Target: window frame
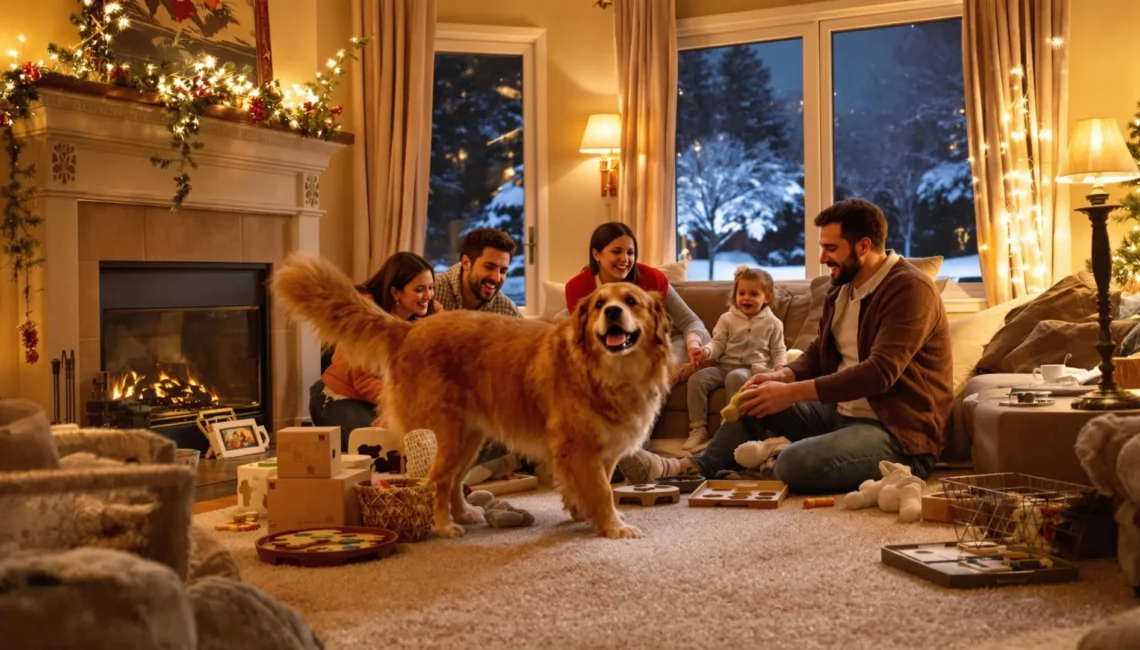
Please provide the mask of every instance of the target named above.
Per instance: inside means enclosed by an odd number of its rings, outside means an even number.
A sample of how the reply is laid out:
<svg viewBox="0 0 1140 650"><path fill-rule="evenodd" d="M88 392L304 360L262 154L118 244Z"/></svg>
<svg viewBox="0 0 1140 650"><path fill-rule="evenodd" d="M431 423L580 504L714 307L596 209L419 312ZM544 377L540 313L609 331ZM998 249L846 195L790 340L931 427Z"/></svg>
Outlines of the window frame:
<svg viewBox="0 0 1140 650"><path fill-rule="evenodd" d="M775 9L764 9L677 20L677 51L801 38L803 56L805 207L805 277L809 279L827 273L812 253L818 249L818 229L812 224L811 217L833 202L834 176L832 101L832 34L838 32L963 17L962 0L837 0ZM982 283L961 283L965 288Z"/></svg>
<svg viewBox="0 0 1140 650"><path fill-rule="evenodd" d="M549 215L547 155L547 67L546 28L538 28L448 23L437 23L433 53L521 55L523 62L523 114L524 134L523 163L526 177L524 183L524 240L516 243L525 251L525 305L519 308L524 317L542 314L540 287L549 274L549 241L547 236ZM430 153L431 135L428 131L425 146Z"/></svg>

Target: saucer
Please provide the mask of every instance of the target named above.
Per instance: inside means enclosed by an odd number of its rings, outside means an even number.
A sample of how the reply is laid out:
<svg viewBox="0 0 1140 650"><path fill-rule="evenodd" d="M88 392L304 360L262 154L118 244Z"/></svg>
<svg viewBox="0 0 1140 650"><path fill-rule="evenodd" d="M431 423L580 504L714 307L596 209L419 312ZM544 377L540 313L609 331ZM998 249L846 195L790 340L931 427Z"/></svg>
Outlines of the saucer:
<svg viewBox="0 0 1140 650"><path fill-rule="evenodd" d="M1010 389L1013 392L1049 392L1057 396L1079 396L1097 389L1097 385L1059 384L1042 383L1018 386Z"/></svg>
<svg viewBox="0 0 1140 650"><path fill-rule="evenodd" d="M1040 400L1033 402L1019 402L1006 399L1007 400L998 400L999 404L1004 406L1019 407L1027 407L1025 408L1048 406L1055 404L1055 400L1052 399Z"/></svg>

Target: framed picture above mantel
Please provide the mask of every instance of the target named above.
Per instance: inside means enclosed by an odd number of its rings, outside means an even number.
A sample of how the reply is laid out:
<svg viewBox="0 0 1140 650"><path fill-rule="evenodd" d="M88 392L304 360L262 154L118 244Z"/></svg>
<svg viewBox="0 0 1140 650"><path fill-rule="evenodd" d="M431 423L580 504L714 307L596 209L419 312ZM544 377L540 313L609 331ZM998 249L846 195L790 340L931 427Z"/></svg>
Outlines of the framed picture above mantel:
<svg viewBox="0 0 1140 650"><path fill-rule="evenodd" d="M269 24L268 0L120 0L124 17L130 20L131 27L116 35L112 47L116 56L142 64L146 62L194 62L211 55L219 64L232 63L239 70L245 66L255 73L259 84L273 80Z"/></svg>

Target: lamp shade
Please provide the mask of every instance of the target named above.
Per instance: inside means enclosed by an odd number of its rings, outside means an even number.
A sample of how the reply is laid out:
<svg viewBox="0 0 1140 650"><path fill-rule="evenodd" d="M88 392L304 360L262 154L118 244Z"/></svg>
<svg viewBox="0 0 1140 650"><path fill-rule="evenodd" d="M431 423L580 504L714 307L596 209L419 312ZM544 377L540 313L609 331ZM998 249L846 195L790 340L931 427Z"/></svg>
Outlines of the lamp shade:
<svg viewBox="0 0 1140 650"><path fill-rule="evenodd" d="M1091 184L1096 182L1107 183L1123 182L1140 177L1140 172L1128 149L1124 138L1114 118L1088 118L1077 121L1068 144L1068 150L1062 162L1058 180L1071 183Z"/></svg>
<svg viewBox="0 0 1140 650"><path fill-rule="evenodd" d="M608 114L596 114L590 115L580 147L580 153L595 154L611 154L620 150L621 123L619 114L615 113Z"/></svg>

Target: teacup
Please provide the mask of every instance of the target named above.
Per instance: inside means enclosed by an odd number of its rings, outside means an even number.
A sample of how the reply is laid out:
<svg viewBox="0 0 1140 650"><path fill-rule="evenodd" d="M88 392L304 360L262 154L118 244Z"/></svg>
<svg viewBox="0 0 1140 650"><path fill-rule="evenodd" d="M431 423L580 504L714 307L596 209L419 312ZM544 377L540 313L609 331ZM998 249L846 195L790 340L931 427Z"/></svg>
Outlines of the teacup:
<svg viewBox="0 0 1140 650"><path fill-rule="evenodd" d="M1076 377L1069 374L1072 369L1067 368L1064 364L1045 364L1033 370L1034 377L1050 384L1065 384L1076 383Z"/></svg>

